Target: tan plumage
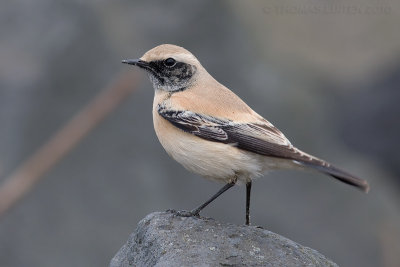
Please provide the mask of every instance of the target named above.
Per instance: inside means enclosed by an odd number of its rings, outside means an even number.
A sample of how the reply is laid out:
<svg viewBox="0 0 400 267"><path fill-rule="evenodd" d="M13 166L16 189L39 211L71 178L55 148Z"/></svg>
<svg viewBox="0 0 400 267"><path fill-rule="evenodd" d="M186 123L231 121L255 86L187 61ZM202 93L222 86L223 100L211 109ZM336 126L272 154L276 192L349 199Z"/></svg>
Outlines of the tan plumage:
<svg viewBox="0 0 400 267"><path fill-rule="evenodd" d="M312 168L330 175L344 182L358 187L365 191L369 189L368 184L363 180L338 169L330 164L313 156L307 154L292 146L288 139L274 126L254 111L234 93L214 79L191 53L184 48L173 45L160 45L148 51L138 60L128 60L123 63L137 65L147 71L155 89L155 95L153 105L153 118L155 131L162 145L168 154L190 171L197 173L207 178L228 183L244 182L251 185L251 180L272 169L293 168Z"/></svg>

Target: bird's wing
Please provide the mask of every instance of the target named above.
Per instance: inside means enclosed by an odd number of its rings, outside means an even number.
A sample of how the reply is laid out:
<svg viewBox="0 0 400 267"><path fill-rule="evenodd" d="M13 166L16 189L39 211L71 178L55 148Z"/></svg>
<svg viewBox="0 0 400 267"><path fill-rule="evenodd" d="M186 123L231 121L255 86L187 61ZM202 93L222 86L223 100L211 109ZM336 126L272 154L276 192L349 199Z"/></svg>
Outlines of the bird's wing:
<svg viewBox="0 0 400 267"><path fill-rule="evenodd" d="M199 114L191 111L184 111L169 109L162 105L158 105L158 114L176 127L186 132L210 141L230 144L240 149L266 156L274 157L291 160L301 165L313 168L331 175L338 179L342 179L338 176L344 176L343 180L347 180L350 176L355 179L347 182L351 184L356 183L360 179L349 174L333 166L327 162L302 151L293 146L287 138L275 127L265 119L261 119L256 122L242 123L244 122L235 122L231 120L218 118L211 116Z"/></svg>
<svg viewBox="0 0 400 267"><path fill-rule="evenodd" d="M238 123L228 119L223 119L196 113L189 111L171 110L159 104L158 109L159 115L181 130L207 140L217 142L233 145L241 149L266 156L277 157L288 159L304 161L310 161L315 159L309 155L304 153L292 146L288 139L275 127L267 121L261 121L249 123Z"/></svg>
<svg viewBox="0 0 400 267"><path fill-rule="evenodd" d="M275 157L291 160L303 166L310 167L327 174L345 183L358 187L367 193L370 187L366 181L337 168L329 163L301 151L293 146L280 131L267 121L261 120L254 122L245 123L241 122L235 122L231 120L218 118L189 111L182 111L169 109L162 105L158 105L158 114L183 131L210 141L234 145L240 149L266 156Z"/></svg>

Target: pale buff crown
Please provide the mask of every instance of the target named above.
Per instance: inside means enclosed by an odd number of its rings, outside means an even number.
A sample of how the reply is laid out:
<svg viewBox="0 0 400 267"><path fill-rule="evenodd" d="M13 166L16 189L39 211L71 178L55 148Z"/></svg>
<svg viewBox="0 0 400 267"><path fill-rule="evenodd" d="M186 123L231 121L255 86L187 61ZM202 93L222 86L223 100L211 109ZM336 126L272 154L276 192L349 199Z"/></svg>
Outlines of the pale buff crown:
<svg viewBox="0 0 400 267"><path fill-rule="evenodd" d="M193 54L184 48L182 47L170 44L162 44L146 52L140 59L145 61L148 62L159 60L164 60L171 57L178 61L188 63L197 66L201 66L200 62L197 59Z"/></svg>

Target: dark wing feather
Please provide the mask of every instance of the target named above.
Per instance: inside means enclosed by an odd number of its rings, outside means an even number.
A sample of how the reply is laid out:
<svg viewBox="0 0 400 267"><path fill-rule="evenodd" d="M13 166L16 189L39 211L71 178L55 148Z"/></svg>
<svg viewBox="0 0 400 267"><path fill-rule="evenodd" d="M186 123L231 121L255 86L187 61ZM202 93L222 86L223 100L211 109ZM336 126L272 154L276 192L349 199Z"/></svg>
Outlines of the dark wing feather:
<svg viewBox="0 0 400 267"><path fill-rule="evenodd" d="M182 111L168 110L159 105L158 113L165 119L181 130L207 140L217 142L228 144L233 144L239 148L248 151L267 156L277 157L298 160L305 156L298 152L283 135L280 131L270 124L244 123L236 123L227 119L221 119L209 116L199 114L188 111Z"/></svg>
<svg viewBox="0 0 400 267"><path fill-rule="evenodd" d="M303 152L293 146L280 131L267 121L256 123L236 123L227 119L221 119L210 116L198 114L190 111L179 111L166 109L162 106L158 106L158 113L165 119L178 128L186 132L197 136L206 140L228 144L232 144L241 149L266 156L275 157L292 160L304 166L310 167L330 175L335 178L345 183L358 187L368 193L369 187L367 182L335 167L328 163Z"/></svg>

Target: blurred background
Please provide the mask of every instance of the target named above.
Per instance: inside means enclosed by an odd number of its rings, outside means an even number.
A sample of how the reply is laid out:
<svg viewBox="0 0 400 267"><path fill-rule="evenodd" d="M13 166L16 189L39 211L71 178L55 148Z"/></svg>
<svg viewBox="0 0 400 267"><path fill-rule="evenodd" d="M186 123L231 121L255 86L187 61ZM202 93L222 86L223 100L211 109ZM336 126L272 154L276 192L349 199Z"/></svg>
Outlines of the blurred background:
<svg viewBox="0 0 400 267"><path fill-rule="evenodd" d="M253 183L252 206L252 223L263 227L321 252L341 266L400 266L400 158L399 153L400 119L400 2L395 0L379 1L304 0L234 1L85 1L18 0L0 2L0 199L8 209L0 215L0 266L106 266L142 218L151 212L169 209L193 209L222 187L191 173L169 158L159 143L153 130L151 113L153 89L146 76L137 69L120 63L122 59L139 57L148 50L162 43L177 44L190 50L213 76L240 96L257 112L272 122L299 148L329 161L369 181L372 190L367 195L321 174L286 171L272 173ZM245 211L245 187L230 189L201 214L225 222L243 224ZM18 189L23 197L15 203L7 202ZM106 99L118 99L110 104Z"/></svg>

